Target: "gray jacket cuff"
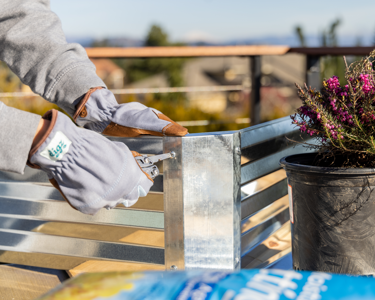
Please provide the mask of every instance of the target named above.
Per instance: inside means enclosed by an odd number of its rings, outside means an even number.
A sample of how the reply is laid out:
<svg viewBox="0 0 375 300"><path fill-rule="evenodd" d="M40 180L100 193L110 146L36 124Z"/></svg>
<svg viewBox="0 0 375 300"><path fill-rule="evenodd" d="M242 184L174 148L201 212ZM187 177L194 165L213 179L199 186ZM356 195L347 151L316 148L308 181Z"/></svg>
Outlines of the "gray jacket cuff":
<svg viewBox="0 0 375 300"><path fill-rule="evenodd" d="M75 112L75 106L77 103L76 99L78 99L88 92L90 88L98 87L102 87L106 88L105 83L97 76L95 71L95 67L91 67L91 63L89 64L80 64L76 66L70 66L68 70L67 69L59 79L54 82L54 86L50 88L47 95L45 95L46 99L57 104L61 108L65 110L70 116L73 116Z"/></svg>
<svg viewBox="0 0 375 300"><path fill-rule="evenodd" d="M31 147L41 116L16 109L5 105L4 103L0 102L0 148L0 170L14 172L23 174Z"/></svg>

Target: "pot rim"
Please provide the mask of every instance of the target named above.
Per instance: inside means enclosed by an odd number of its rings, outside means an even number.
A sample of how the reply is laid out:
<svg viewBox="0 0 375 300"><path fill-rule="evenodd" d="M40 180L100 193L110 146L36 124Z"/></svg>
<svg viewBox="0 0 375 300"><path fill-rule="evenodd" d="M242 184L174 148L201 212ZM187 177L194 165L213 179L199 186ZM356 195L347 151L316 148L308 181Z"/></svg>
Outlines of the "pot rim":
<svg viewBox="0 0 375 300"><path fill-rule="evenodd" d="M327 167L321 167L315 166L305 165L298 163L292 162L299 158L311 156L311 157L316 156L317 153L303 153L291 155L284 157L280 160L280 166L284 168L286 171L291 170L303 172L314 173L334 174L349 175L375 175L375 168L349 168Z"/></svg>

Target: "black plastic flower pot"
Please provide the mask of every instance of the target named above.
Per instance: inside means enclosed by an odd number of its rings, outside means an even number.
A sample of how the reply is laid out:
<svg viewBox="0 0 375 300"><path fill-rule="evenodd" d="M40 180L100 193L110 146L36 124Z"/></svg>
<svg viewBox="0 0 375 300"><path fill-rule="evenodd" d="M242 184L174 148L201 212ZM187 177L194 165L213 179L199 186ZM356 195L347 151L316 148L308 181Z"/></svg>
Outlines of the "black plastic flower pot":
<svg viewBox="0 0 375 300"><path fill-rule="evenodd" d="M292 229L292 246L293 268L297 270L306 270L359 275L375 275L375 169L365 168L336 168L311 166L316 154L300 154L286 157L280 160L281 166L286 170L288 181L290 205L290 213Z"/></svg>

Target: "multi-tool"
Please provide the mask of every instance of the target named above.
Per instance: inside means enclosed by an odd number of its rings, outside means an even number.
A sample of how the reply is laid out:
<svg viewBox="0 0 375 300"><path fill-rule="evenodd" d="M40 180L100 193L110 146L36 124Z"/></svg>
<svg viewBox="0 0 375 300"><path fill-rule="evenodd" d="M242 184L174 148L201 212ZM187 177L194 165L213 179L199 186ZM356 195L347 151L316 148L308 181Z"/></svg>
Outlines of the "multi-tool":
<svg viewBox="0 0 375 300"><path fill-rule="evenodd" d="M176 154L172 151L173 152L152 156L142 155L135 157L138 163L145 173L147 173L153 179L160 174L158 167L155 165L157 162L172 158L175 158Z"/></svg>

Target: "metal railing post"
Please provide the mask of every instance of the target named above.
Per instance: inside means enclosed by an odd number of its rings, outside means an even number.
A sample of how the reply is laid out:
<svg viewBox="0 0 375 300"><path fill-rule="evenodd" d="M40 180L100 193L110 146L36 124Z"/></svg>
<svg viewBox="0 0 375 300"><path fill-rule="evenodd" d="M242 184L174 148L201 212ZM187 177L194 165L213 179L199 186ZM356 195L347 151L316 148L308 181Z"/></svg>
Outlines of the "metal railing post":
<svg viewBox="0 0 375 300"><path fill-rule="evenodd" d="M321 87L321 79L320 70L321 72L320 65L320 58L319 56L315 56L307 55L306 60L306 82L307 86L318 89L318 91Z"/></svg>
<svg viewBox="0 0 375 300"><path fill-rule="evenodd" d="M240 203L241 199L240 186L241 175L240 162L241 156L239 132L222 132L207 134L192 134L181 138L169 137L164 137L164 152L174 151L177 158L164 161L164 194L165 264L167 270L198 269L221 269L234 270L240 268L241 252L241 231L240 227L241 217Z"/></svg>
<svg viewBox="0 0 375 300"><path fill-rule="evenodd" d="M261 111L260 95L261 81L261 56L250 56L251 91L250 98L250 119L251 125L255 125L260 123L261 121L260 115Z"/></svg>

